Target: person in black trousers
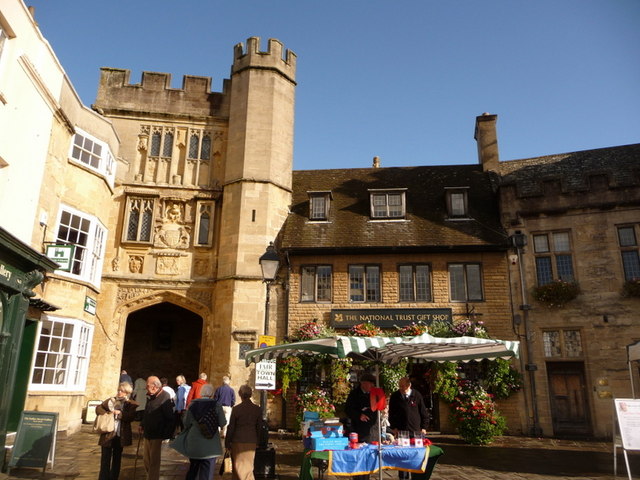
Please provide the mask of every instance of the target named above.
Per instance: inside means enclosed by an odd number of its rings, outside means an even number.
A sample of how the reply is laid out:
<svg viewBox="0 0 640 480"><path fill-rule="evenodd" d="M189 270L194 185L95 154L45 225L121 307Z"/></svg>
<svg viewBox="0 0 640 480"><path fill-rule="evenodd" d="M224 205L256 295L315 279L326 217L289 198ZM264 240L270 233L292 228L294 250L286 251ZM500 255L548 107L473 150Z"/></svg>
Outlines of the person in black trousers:
<svg viewBox="0 0 640 480"><path fill-rule="evenodd" d="M416 432L426 433L430 418L429 412L426 408L422 395L416 390L411 388L411 382L408 377L404 377L399 380L399 390L395 391L390 397L389 406L389 425L397 439L399 431L408 431L411 438L413 438ZM403 480L409 478L409 472L399 471L399 478Z"/></svg>
<svg viewBox="0 0 640 480"><path fill-rule="evenodd" d="M360 383L349 394L345 404L346 413L350 420L351 424L350 431L358 434L358 443L377 441L377 437L379 412L372 410L371 399L371 390L375 385L376 380L372 374L364 373L360 378ZM368 480L370 475L355 475L351 477L355 480Z"/></svg>

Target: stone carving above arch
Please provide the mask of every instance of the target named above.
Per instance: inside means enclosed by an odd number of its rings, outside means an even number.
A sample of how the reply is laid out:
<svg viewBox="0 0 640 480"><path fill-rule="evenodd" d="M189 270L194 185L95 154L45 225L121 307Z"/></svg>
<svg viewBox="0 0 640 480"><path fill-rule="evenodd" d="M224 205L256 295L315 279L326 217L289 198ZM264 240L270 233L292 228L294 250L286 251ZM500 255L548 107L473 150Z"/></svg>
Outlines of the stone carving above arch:
<svg viewBox="0 0 640 480"><path fill-rule="evenodd" d="M116 315L127 315L135 311L157 304L167 302L184 308L201 316L205 320L210 316L211 312L207 306L192 298L168 290L160 291L152 289L148 289L132 287L120 287L117 294L118 301L125 299L123 304L119 305L116 310Z"/></svg>

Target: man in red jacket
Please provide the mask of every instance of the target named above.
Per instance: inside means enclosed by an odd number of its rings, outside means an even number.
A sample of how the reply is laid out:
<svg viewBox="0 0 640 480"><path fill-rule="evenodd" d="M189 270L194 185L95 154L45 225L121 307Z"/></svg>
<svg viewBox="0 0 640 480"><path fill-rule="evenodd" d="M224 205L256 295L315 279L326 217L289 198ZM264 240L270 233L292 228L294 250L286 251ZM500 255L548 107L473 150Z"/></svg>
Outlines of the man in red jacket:
<svg viewBox="0 0 640 480"><path fill-rule="evenodd" d="M200 391L203 385L207 383L207 374L203 372L199 374L199 379L193 382L189 391L186 401L185 409L189 407L190 402L194 399L201 398Z"/></svg>

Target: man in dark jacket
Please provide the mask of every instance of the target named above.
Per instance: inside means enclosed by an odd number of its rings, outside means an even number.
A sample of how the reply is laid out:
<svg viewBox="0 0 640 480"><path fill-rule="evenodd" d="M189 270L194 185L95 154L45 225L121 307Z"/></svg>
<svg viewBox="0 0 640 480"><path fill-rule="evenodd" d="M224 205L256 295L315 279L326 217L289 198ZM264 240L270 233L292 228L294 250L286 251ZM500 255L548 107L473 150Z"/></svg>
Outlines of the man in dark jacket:
<svg viewBox="0 0 640 480"><path fill-rule="evenodd" d="M404 377L399 380L399 389L390 396L389 407L389 425L397 439L399 431L408 431L411 438L414 438L416 432L426 433L430 417L425 405L422 395L416 390L411 388L411 382L408 377ZM399 471L399 478L404 479L409 478L409 472Z"/></svg>
<svg viewBox="0 0 640 480"><path fill-rule="evenodd" d="M169 394L162 389L162 384L158 377L154 376L150 376L147 380L147 400L142 421L140 427L144 435L144 464L147 475L147 480L158 480L160 475L161 451L162 441L171 437L174 427L174 419L173 404Z"/></svg>
<svg viewBox="0 0 640 480"><path fill-rule="evenodd" d="M360 378L360 383L349 394L345 405L346 413L350 420L351 424L350 431L358 433L358 439L359 443L376 441L378 428L377 424L379 416L378 411L373 411L371 407L371 390L375 385L375 378L372 374L364 373ZM355 475L351 478L355 480L365 480L369 478L369 475Z"/></svg>

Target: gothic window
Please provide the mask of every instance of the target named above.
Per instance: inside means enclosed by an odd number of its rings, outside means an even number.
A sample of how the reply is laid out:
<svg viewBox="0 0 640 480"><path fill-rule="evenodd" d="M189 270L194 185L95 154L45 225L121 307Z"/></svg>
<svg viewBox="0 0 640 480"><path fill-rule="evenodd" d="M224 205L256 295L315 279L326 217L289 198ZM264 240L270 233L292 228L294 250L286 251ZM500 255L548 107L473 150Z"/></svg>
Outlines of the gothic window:
<svg viewBox="0 0 640 480"><path fill-rule="evenodd" d="M172 132L166 132L164 136L162 156L165 157L171 157L173 148L174 136Z"/></svg>
<svg viewBox="0 0 640 480"><path fill-rule="evenodd" d="M380 274L380 267L372 265L351 265L349 268L349 300L352 302L380 302L381 297Z"/></svg>
<svg viewBox="0 0 640 480"><path fill-rule="evenodd" d="M155 157L160 156L160 152L161 140L162 136L160 132L156 131L152 134L151 139L151 146L150 150L149 155Z"/></svg>
<svg viewBox="0 0 640 480"><path fill-rule="evenodd" d="M199 138L196 134L192 134L190 138L189 145L189 147L188 158L192 159L197 158L198 154L199 144Z"/></svg>
<svg viewBox="0 0 640 480"><path fill-rule="evenodd" d="M130 197L128 200L128 206L125 235L126 234L124 241L133 242L151 242L151 236L153 228L154 199L147 197Z"/></svg>
<svg viewBox="0 0 640 480"><path fill-rule="evenodd" d="M454 302L458 301L462 302L473 301L483 301L481 264L472 263L457 263L449 265L450 295L450 300Z"/></svg>
<svg viewBox="0 0 640 480"><path fill-rule="evenodd" d="M206 161L210 159L211 151L211 138L209 133L199 131L197 132L192 132L189 141L188 158L194 160L198 159Z"/></svg>
<svg viewBox="0 0 640 480"><path fill-rule="evenodd" d="M399 268L399 302L412 302L416 301L431 302L430 270L429 265L401 265Z"/></svg>
<svg viewBox="0 0 640 480"><path fill-rule="evenodd" d="M198 202L197 207L196 230L197 233L196 238L196 246L211 246L212 242L213 224L213 212L214 202Z"/></svg>
<svg viewBox="0 0 640 480"><path fill-rule="evenodd" d="M624 272L624 277L626 281L640 278L640 259L636 229L637 229L637 225L626 226L618 227L618 238L621 251L623 268Z"/></svg>
<svg viewBox="0 0 640 480"><path fill-rule="evenodd" d="M330 302L332 294L332 267L329 265L312 265L301 267L301 280L300 289L301 291L300 302Z"/></svg>
<svg viewBox="0 0 640 480"><path fill-rule="evenodd" d="M200 159L203 160L208 160L210 159L211 151L211 139L209 135L207 134L206 133L203 137L200 155Z"/></svg>
<svg viewBox="0 0 640 480"><path fill-rule="evenodd" d="M404 189L400 190L386 191L370 191L371 219L400 219L405 217L406 207L405 198L406 198Z"/></svg>
<svg viewBox="0 0 640 480"><path fill-rule="evenodd" d="M568 282L574 282L574 274L572 262L572 256L569 232L553 232L549 233L534 234L533 238L537 280L539 286L549 284L555 279L559 279Z"/></svg>

